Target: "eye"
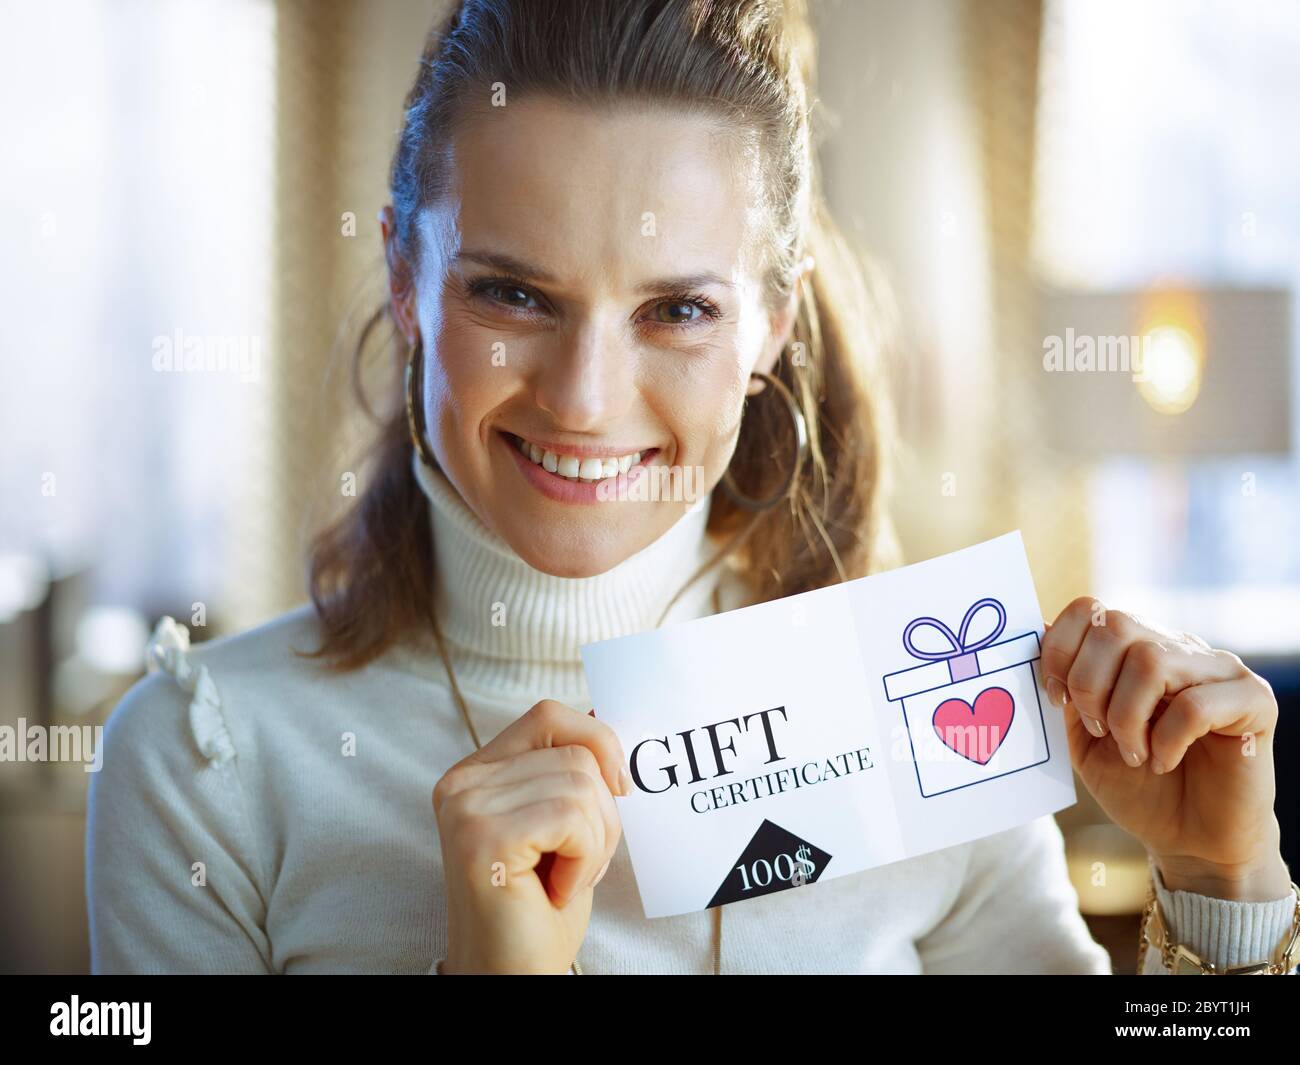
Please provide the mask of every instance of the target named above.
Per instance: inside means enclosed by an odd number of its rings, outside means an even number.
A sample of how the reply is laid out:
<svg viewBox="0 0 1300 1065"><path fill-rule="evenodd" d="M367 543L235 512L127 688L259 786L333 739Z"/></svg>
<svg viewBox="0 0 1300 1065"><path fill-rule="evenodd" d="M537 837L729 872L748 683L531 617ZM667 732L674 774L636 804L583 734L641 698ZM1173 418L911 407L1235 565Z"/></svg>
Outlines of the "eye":
<svg viewBox="0 0 1300 1065"><path fill-rule="evenodd" d="M671 297L656 304L651 313L653 323L657 325L678 325L693 326L703 322L715 320L721 316L721 311L716 305L700 294L683 294Z"/></svg>
<svg viewBox="0 0 1300 1065"><path fill-rule="evenodd" d="M490 277L469 283L470 294L475 297L483 297L514 310L531 311L541 309L535 298L520 280L506 277Z"/></svg>

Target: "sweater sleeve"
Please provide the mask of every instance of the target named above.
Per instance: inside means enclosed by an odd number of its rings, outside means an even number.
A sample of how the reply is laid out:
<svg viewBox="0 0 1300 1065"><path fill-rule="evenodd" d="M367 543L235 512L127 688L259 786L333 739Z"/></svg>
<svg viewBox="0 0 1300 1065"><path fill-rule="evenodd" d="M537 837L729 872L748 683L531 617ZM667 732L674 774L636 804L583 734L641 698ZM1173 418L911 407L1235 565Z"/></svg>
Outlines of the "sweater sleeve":
<svg viewBox="0 0 1300 1065"><path fill-rule="evenodd" d="M111 713L104 733L102 766L90 782L86 843L86 880L93 973L267 973L273 970L251 820L240 776L240 764L222 717L220 702L205 670L194 670L182 648L173 646L162 671L140 680Z"/></svg>
<svg viewBox="0 0 1300 1065"><path fill-rule="evenodd" d="M1167 918L1171 937L1219 968L1253 964L1273 960L1290 935L1296 911L1297 899L1293 891L1279 899L1259 902L1242 902L1211 897L1185 891L1168 891L1157 868L1152 861L1149 866L1161 909ZM1143 961L1142 975L1169 975L1156 951L1148 948ZM1292 968L1287 975L1295 975L1300 969Z"/></svg>
<svg viewBox="0 0 1300 1065"><path fill-rule="evenodd" d="M916 944L925 974L1104 974L1112 972L1108 951L1094 941L1078 908L1078 896L1068 875L1063 838L1054 817L1048 815L969 844L966 870L953 906L937 926Z"/></svg>

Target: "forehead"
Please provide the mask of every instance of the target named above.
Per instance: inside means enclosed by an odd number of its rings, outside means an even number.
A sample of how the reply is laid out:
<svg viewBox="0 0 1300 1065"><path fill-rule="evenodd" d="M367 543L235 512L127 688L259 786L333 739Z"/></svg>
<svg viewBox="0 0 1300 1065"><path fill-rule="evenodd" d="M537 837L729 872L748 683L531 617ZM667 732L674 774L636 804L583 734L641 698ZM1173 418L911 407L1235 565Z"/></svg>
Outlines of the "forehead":
<svg viewBox="0 0 1300 1065"><path fill-rule="evenodd" d="M590 108L537 96L468 117L454 136L450 154L452 192L444 204L455 241L463 246L490 247L542 265L559 278L595 280L618 288L669 271L682 273L711 270L742 283L760 227L757 154L750 140L727 128L719 118L661 104Z"/></svg>

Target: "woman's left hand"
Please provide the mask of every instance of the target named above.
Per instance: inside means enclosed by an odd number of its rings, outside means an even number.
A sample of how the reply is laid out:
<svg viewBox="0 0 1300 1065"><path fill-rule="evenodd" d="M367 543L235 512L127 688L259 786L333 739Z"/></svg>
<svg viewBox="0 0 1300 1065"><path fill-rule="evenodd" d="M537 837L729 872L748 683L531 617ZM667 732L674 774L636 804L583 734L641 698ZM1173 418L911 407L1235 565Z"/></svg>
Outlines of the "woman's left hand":
<svg viewBox="0 0 1300 1065"><path fill-rule="evenodd" d="M1280 828L1274 812L1275 786L1272 746L1279 710L1270 685L1230 652L1214 649L1196 635L1171 632L1126 612L1106 609L1098 600L1084 596L1068 605L1048 628L1042 642L1041 666L1050 699L1064 711L1073 766L1107 816L1146 844L1169 890L1185 890L1216 897L1252 901L1279 899L1290 891L1290 878L1280 852Z"/></svg>

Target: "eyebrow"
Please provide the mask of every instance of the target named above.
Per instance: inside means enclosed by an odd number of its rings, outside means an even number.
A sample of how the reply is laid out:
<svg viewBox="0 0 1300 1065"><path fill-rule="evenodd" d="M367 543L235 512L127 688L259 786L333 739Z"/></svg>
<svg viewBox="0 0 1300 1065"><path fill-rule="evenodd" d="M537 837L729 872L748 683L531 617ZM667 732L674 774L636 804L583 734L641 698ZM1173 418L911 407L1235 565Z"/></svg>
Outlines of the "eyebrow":
<svg viewBox="0 0 1300 1065"><path fill-rule="evenodd" d="M547 284L555 284L557 279L541 267L507 254L486 250L460 250L454 258L455 262L470 261L516 276L522 279ZM687 275L654 279L641 283L634 291L640 294L649 295L660 292L699 288L710 286L734 288L733 282L712 271L703 271Z"/></svg>

